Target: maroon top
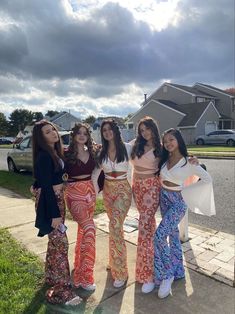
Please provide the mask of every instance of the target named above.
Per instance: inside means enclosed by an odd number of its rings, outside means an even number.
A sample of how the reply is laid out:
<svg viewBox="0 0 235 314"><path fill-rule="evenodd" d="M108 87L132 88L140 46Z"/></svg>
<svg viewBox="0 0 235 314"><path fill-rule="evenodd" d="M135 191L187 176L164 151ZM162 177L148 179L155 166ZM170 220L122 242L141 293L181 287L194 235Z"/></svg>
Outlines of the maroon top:
<svg viewBox="0 0 235 314"><path fill-rule="evenodd" d="M77 176L86 175L91 175L91 174L94 169L96 165L94 159L93 159L90 154L88 161L85 163L80 160L75 163L76 164L71 164L67 162L65 162L65 172L68 174L69 178Z"/></svg>

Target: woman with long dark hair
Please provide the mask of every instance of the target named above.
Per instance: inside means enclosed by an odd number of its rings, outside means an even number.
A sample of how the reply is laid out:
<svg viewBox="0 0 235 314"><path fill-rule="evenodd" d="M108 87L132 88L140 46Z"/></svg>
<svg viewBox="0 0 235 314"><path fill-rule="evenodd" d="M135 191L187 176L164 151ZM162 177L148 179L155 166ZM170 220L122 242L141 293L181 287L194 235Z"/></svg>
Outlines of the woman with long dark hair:
<svg viewBox="0 0 235 314"><path fill-rule="evenodd" d="M34 175L36 182L35 194L36 198L36 219L35 226L39 229L38 236L48 235L48 243L45 266L45 283L51 286L46 295L47 300L52 303L61 303L71 305L75 305L79 304L81 300L72 289L70 278L70 274L68 258L68 241L64 225L65 211L65 207L63 189L63 181L62 177L64 172L63 151L60 137L57 130L53 124L45 120L35 123L32 136L33 150L33 163Z"/></svg>
<svg viewBox="0 0 235 314"><path fill-rule="evenodd" d="M90 291L95 290L94 276L95 250L95 226L93 218L96 204L96 195L93 183L91 177L93 171L96 165L95 156L95 147L88 125L83 123L78 123L73 128L71 134L71 139L70 144L65 156L65 168L67 176L67 181L65 191L65 199L69 210L73 218L78 224L77 239L75 250L73 279L74 285L76 287L80 286L84 289Z"/></svg>
<svg viewBox="0 0 235 314"><path fill-rule="evenodd" d="M163 133L163 144L162 157L159 164L158 174L160 174L162 188L160 194L160 207L162 219L156 231L154 239L155 253L154 259L155 273L155 277L156 283L161 285L158 292L159 298L165 298L170 294L172 282L185 276L184 272L181 243L180 242L178 224L184 216L187 208L196 213L208 215L215 215L215 210L212 180L210 176L200 165L196 165L189 163L188 155L186 146L180 131L174 129L170 129ZM198 176L199 180L195 183L185 187L185 180L194 175ZM166 241L169 236L169 243Z"/></svg>
<svg viewBox="0 0 235 314"><path fill-rule="evenodd" d="M103 198L104 204L109 220L109 264L114 282L114 287L119 288L124 285L128 277L126 244L124 238L123 226L125 218L131 205L132 194L131 187L127 179L127 175L129 167L129 158L131 150L131 145L123 142L119 128L117 124L114 120L104 120L101 125L101 130L102 148L99 155L99 164L101 169L103 169L105 176L103 192Z"/></svg>
<svg viewBox="0 0 235 314"><path fill-rule="evenodd" d="M159 205L160 180L156 174L158 167L158 163L161 156L161 144L159 132L157 124L151 117L146 116L140 120L137 127L137 136L134 142L130 161L133 166L133 182L132 186L133 194L139 215L138 238L137 248L136 269L136 281L143 284L142 287L142 293L150 293L155 287L154 278L154 269L153 264L154 254L153 239L156 226L155 214Z"/></svg>

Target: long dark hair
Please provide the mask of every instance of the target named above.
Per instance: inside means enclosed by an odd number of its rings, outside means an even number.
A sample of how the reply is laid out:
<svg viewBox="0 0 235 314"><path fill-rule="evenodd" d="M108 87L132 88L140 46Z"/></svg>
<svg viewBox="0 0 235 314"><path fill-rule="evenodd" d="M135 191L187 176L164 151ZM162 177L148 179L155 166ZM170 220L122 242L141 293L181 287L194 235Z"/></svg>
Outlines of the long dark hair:
<svg viewBox="0 0 235 314"><path fill-rule="evenodd" d="M147 116L146 116L140 120L138 124L138 131L137 135L131 154L131 158L133 159L137 156L139 159L144 153L144 147L147 142L143 137L141 134L140 128L143 123L147 129L148 128L152 131L153 139L153 146L154 150L153 152L156 158L161 156L161 143L158 125L157 124L151 117Z"/></svg>
<svg viewBox="0 0 235 314"><path fill-rule="evenodd" d="M114 120L107 119L102 121L100 132L101 132L102 148L99 157L99 161L100 165L103 161L103 160L107 160L108 156L108 148L109 142L103 138L103 129L106 124L110 125L114 135L114 142L116 150L116 157L115 159L118 163L123 161L126 160L128 161L128 156L126 148L121 136L121 134L119 128L117 124Z"/></svg>
<svg viewBox="0 0 235 314"><path fill-rule="evenodd" d="M77 123L72 129L71 133L70 134L70 138L71 138L68 150L65 155L66 159L67 162L74 165L74 164L78 163L78 164L82 163L77 158L78 149L77 151L77 145L75 141L75 137L78 133L80 129L82 127L86 129L87 134L88 138L86 143L85 144L91 157L95 160L95 154L94 143L93 139L91 135L90 129L88 124L84 123Z"/></svg>
<svg viewBox="0 0 235 314"><path fill-rule="evenodd" d="M32 144L33 160L33 164L34 174L35 172L35 167L36 161L38 154L42 151L46 151L50 155L52 159L54 164L55 170L58 170L61 166L60 159L63 159L63 149L62 142L57 129L54 124L46 120L42 120L40 121L35 123L32 133ZM53 128L57 133L58 137L58 141L54 144L54 149L50 146L47 143L42 132L42 127L46 125L51 125Z"/></svg>
<svg viewBox="0 0 235 314"><path fill-rule="evenodd" d="M176 139L178 143L179 153L180 151L181 155L185 158L185 163L182 167L187 164L187 159L188 155L187 148L181 133L179 130L172 128L170 128L163 133L162 138L163 145L162 152L162 156L159 163L159 166L157 174L159 175L160 173L161 167L165 164L169 157L169 152L165 149L164 144L164 137L166 134L170 134L174 136Z"/></svg>

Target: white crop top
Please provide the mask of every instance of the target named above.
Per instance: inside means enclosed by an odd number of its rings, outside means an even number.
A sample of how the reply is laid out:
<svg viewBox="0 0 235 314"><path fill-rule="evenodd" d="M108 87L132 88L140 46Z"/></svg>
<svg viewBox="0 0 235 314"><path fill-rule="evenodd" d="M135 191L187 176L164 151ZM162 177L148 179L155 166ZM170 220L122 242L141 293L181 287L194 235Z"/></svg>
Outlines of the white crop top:
<svg viewBox="0 0 235 314"><path fill-rule="evenodd" d="M168 164L164 164L160 172L160 177L162 186L170 190L177 191L181 191L184 200L190 210L196 213L208 215L208 216L215 215L215 209L213 187L212 183L212 179L208 172L203 169L200 165L193 165L189 163L187 157L187 164L185 164L185 158L181 158L178 163L168 170L167 165ZM190 185L186 186L187 179L195 175L201 179L196 182ZM178 185L177 187L170 187L163 184L163 181L168 181Z"/></svg>
<svg viewBox="0 0 235 314"><path fill-rule="evenodd" d="M109 157L106 159L104 159L101 165L102 170L103 169L105 176L105 178L112 180L115 180L116 178L113 177L108 175L107 173L114 172L126 172L122 175L117 177L119 178L118 179L126 179L129 166L129 160L125 160L123 162L111 161ZM128 159L130 158L130 156L132 147L130 144L126 143L125 142L126 151L127 149Z"/></svg>

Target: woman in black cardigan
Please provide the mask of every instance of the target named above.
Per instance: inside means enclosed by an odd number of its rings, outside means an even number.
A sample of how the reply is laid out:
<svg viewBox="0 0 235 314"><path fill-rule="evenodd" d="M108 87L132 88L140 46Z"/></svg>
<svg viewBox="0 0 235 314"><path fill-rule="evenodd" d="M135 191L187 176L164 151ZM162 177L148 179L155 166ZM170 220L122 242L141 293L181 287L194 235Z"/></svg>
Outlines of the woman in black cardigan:
<svg viewBox="0 0 235 314"><path fill-rule="evenodd" d="M47 291L46 296L47 300L52 303L61 303L69 305L77 305L81 300L72 289L70 279L70 275L68 257L68 241L64 225L65 211L65 207L63 191L63 170L64 166L63 159L63 153L61 141L58 132L53 124L45 120L36 123L33 129L33 157L34 175L36 182L35 192L36 196L36 219L35 226L39 229L38 236L48 235L48 243L45 267L45 282L52 287Z"/></svg>

